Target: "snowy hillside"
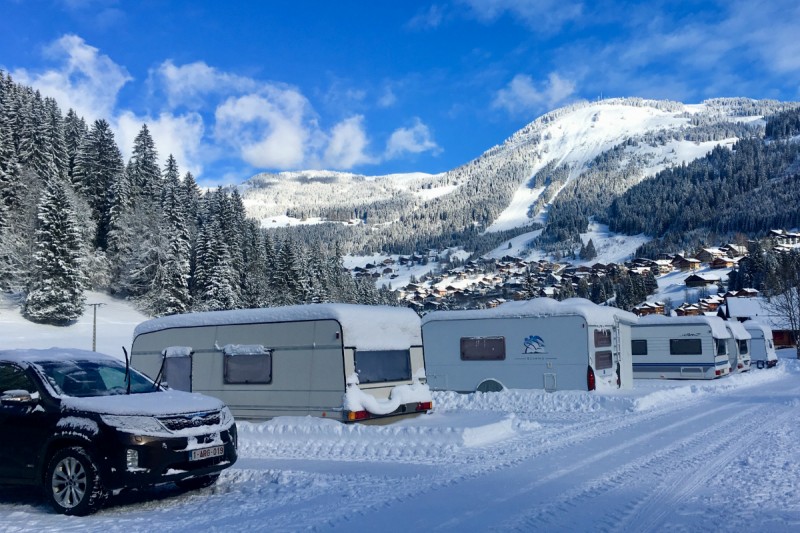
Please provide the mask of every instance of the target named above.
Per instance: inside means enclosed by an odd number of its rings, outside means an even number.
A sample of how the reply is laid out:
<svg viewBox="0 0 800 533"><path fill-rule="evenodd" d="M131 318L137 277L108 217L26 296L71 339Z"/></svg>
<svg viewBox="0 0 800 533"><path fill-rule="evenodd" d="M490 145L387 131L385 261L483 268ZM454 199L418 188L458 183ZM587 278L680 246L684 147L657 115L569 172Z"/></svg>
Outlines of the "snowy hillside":
<svg viewBox="0 0 800 533"><path fill-rule="evenodd" d="M562 195L596 197L602 206L637 183L663 170L703 157L717 145L729 147L741 137L763 137L765 116L798 104L742 99L716 99L693 105L633 98L578 103L545 114L472 162L442 174L413 174L370 177L336 172L314 171L256 175L241 188L248 213L261 220L265 228L306 224L301 234L348 242L351 253L370 253L384 249L396 253L408 253L426 247L443 248L455 246L484 253L525 232L528 227L548 226L551 206ZM308 223L318 226L327 221L339 222L348 227L308 229ZM582 211L596 210L591 199L581 201Z"/></svg>

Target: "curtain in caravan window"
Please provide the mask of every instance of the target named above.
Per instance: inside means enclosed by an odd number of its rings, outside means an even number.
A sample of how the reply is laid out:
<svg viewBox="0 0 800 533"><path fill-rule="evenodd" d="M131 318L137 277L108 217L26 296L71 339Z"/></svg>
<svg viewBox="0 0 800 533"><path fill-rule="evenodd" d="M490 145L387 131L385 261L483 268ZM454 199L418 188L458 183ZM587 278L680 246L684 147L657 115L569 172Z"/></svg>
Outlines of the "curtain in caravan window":
<svg viewBox="0 0 800 533"><path fill-rule="evenodd" d="M702 346L701 339L670 339L670 355L702 355Z"/></svg>
<svg viewBox="0 0 800 533"><path fill-rule="evenodd" d="M192 360L193 349L190 347L176 346L166 348L162 353L165 359L164 364L164 373L162 382L172 389L190 392L192 391L191 382Z"/></svg>
<svg viewBox="0 0 800 533"><path fill-rule="evenodd" d="M223 346L224 364L224 383L229 384L269 384L272 380L272 350L266 348L262 345L232 345Z"/></svg>
<svg viewBox="0 0 800 533"><path fill-rule="evenodd" d="M407 381L411 379L410 350L389 350L373 351L355 350L355 367L360 383L378 383L394 381Z"/></svg>
<svg viewBox="0 0 800 533"><path fill-rule="evenodd" d="M613 355L611 351L605 350L607 351L599 351L595 353L595 365L597 370L602 370L610 368L613 366Z"/></svg>

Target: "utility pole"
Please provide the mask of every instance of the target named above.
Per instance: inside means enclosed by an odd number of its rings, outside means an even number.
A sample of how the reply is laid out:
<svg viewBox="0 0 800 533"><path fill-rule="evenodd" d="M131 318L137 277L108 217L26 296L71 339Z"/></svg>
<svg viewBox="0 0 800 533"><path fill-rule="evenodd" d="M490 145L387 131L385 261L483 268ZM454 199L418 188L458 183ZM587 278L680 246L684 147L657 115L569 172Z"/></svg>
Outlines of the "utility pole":
<svg viewBox="0 0 800 533"><path fill-rule="evenodd" d="M92 345L92 351L96 351L96 324L97 308L106 304L100 303L91 303L86 305L93 307L93 322Z"/></svg>

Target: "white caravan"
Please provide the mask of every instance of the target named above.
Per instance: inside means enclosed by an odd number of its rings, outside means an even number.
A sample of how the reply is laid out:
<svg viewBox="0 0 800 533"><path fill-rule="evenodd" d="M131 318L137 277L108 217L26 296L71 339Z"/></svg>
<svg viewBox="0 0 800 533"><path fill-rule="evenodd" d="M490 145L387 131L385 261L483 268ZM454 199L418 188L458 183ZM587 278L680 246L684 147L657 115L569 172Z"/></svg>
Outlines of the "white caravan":
<svg viewBox="0 0 800 533"><path fill-rule="evenodd" d="M658 315L649 315L639 319L638 323L633 326L631 346L633 357L633 373L635 378L710 379L718 378L729 374L731 370L728 354L728 339L733 337L720 317L698 316L670 317Z"/></svg>
<svg viewBox="0 0 800 533"><path fill-rule="evenodd" d="M501 390L507 388L557 390L583 390L632 388L633 382L630 347L630 327L637 320L635 315L612 307L601 307L585 299L574 298L559 302L547 297L527 301L509 302L492 309L432 312L422 318L422 326L428 382L432 389L464 392Z"/></svg>
<svg viewBox="0 0 800 533"><path fill-rule="evenodd" d="M751 356L750 352L751 340L751 335L740 322L733 320L726 320L725 324L732 337L728 340L728 353L731 373L742 373L750 370L751 366Z"/></svg>
<svg viewBox="0 0 800 533"><path fill-rule="evenodd" d="M144 322L135 328L131 357L133 367L172 388L205 393L223 399L237 418L261 420L277 416L306 415L332 418L346 422L425 412L432 408L430 390L426 384L419 317L409 308L339 304L316 304L273 308L207 312L162 317Z"/></svg>
<svg viewBox="0 0 800 533"><path fill-rule="evenodd" d="M776 366L778 362L778 358L774 348L772 329L768 326L756 320L748 320L742 323L742 324L752 337L750 345L751 353L751 361L758 369L769 368Z"/></svg>

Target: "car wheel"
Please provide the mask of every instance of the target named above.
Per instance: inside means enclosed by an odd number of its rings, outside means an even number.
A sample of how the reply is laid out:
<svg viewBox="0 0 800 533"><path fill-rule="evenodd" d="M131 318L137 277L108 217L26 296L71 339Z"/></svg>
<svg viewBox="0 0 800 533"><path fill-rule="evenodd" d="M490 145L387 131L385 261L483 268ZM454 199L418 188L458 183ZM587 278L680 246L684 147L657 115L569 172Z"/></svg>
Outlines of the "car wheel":
<svg viewBox="0 0 800 533"><path fill-rule="evenodd" d="M177 481L175 483L180 489L187 490L195 490L211 486L218 480L220 474L215 474L211 475L195 477Z"/></svg>
<svg viewBox="0 0 800 533"><path fill-rule="evenodd" d="M98 467L90 454L83 447L69 447L58 450L49 461L44 480L44 487L47 498L54 509L61 514L81 516L93 513L103 505L108 497L108 493L102 483Z"/></svg>

